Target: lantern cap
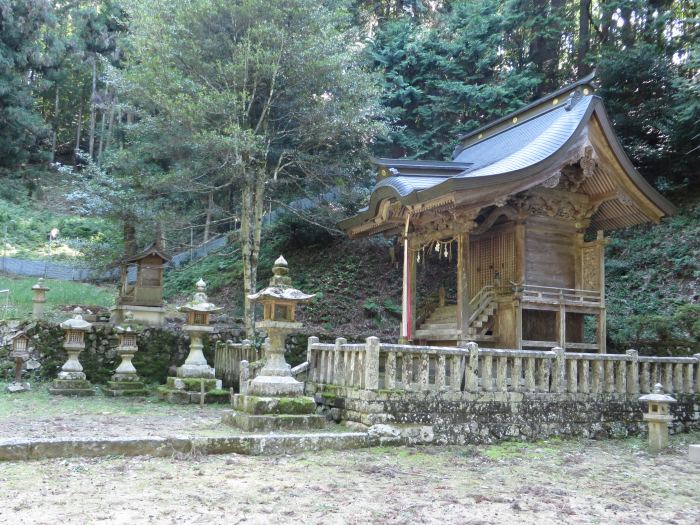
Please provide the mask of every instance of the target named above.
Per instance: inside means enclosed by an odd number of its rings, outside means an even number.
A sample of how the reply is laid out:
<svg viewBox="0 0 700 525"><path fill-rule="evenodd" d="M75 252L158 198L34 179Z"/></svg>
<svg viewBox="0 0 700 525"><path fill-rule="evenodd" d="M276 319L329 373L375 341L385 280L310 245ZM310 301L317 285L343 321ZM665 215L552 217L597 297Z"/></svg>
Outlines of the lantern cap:
<svg viewBox="0 0 700 525"><path fill-rule="evenodd" d="M315 294L307 294L299 290L292 287L289 275L288 263L284 257L280 255L274 264L272 270L273 274L268 287L254 294L248 295L248 297L251 301L272 300L278 300L292 302L305 302L315 297Z"/></svg>
<svg viewBox="0 0 700 525"><path fill-rule="evenodd" d="M61 328L65 329L86 331L91 328L92 324L84 320L82 316L83 310L79 307L73 309L74 317L65 321L60 324Z"/></svg>
<svg viewBox="0 0 700 525"><path fill-rule="evenodd" d="M178 308L179 311L186 312L194 311L195 312L217 312L224 309L216 306L208 301L208 298L205 292L206 288L206 284L204 280L200 278L196 283L197 291L189 302Z"/></svg>
<svg viewBox="0 0 700 525"><path fill-rule="evenodd" d="M663 393L663 386L659 383L655 383L652 393L644 395L639 398L639 401L655 402L668 403L675 403L676 399L669 395Z"/></svg>
<svg viewBox="0 0 700 525"><path fill-rule="evenodd" d="M27 339L29 339L29 337L25 331L18 331L10 336L6 341L11 342L18 338L23 337Z"/></svg>
<svg viewBox="0 0 700 525"><path fill-rule="evenodd" d="M32 290L38 290L47 291L51 290L48 287L44 286L44 279L40 277L37 282L37 283L32 286Z"/></svg>

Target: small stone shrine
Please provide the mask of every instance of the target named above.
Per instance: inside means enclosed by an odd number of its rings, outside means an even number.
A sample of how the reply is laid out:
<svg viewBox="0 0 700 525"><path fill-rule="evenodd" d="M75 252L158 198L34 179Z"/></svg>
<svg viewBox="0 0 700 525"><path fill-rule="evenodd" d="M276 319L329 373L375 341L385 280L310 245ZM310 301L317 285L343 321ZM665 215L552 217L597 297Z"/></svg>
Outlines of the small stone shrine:
<svg viewBox="0 0 700 525"><path fill-rule="evenodd" d="M650 450L657 451L667 447L669 443L669 424L673 421L673 417L670 413L670 403L676 403L676 399L664 393L661 384L656 383L652 393L641 396L639 400L644 402L648 402L648 412L643 415L643 419L648 422L648 442Z"/></svg>
<svg viewBox="0 0 700 525"><path fill-rule="evenodd" d="M302 324L295 321L295 310L297 303L306 302L314 297L292 287L286 260L281 255L274 263L273 276L268 287L257 293L248 296L251 301L263 303L263 321L257 323L257 327L267 332L268 336L264 347L265 355L265 364L256 377L248 382L247 393L235 395L233 401L234 412L224 415L223 421L246 431L264 431L292 429L324 428L325 419L315 414L316 406L313 398L304 396L304 384L296 380L292 375L290 366L284 358L285 340L288 334L301 328Z"/></svg>
<svg viewBox="0 0 700 525"><path fill-rule="evenodd" d="M223 309L209 302L205 292L206 284L201 278L196 284L197 290L191 301L177 309L187 314L186 324L182 328L183 332L189 333L190 339L189 353L183 365L177 368L176 377L168 377L166 386L159 389L159 397L164 400L177 403L198 402L201 395L211 391L221 389L221 381L215 378L215 370L209 365L203 352L203 336L215 330L210 324L210 315Z"/></svg>
<svg viewBox="0 0 700 525"><path fill-rule="evenodd" d="M79 307L74 310L74 317L60 324L65 333L64 347L69 357L49 389L50 394L59 395L90 396L95 394L91 384L86 378L78 358L79 354L85 349L85 333L93 326L82 318L83 310Z"/></svg>
<svg viewBox="0 0 700 525"><path fill-rule="evenodd" d="M140 379L132 362L133 357L138 350L137 342L138 336L138 332L133 326L133 312L127 311L125 315L125 322L122 326L115 327L119 341L116 351L121 358L121 362L104 391L106 395L115 396L133 396L146 395L147 391L143 383Z"/></svg>
<svg viewBox="0 0 700 525"><path fill-rule="evenodd" d="M122 262L121 267L121 280L117 304L111 311L111 323L120 324L125 321L125 312L129 311L133 313L135 322L152 326L162 326L165 321L165 310L163 300L163 268L170 258L163 250L160 239L154 242L139 254Z"/></svg>
<svg viewBox="0 0 700 525"><path fill-rule="evenodd" d="M33 303L33 307L32 316L34 320L39 320L43 318L44 311L44 307L46 300L45 293L50 290L50 289L44 285L44 278L39 278L36 284L32 286L33 297L32 301Z"/></svg>
<svg viewBox="0 0 700 525"><path fill-rule="evenodd" d="M5 388L8 393L20 393L30 390L30 384L26 382L22 382L22 371L24 364L29 358L29 338L24 331L20 331L12 336L10 340L11 346L9 357L15 360L15 374L14 381Z"/></svg>

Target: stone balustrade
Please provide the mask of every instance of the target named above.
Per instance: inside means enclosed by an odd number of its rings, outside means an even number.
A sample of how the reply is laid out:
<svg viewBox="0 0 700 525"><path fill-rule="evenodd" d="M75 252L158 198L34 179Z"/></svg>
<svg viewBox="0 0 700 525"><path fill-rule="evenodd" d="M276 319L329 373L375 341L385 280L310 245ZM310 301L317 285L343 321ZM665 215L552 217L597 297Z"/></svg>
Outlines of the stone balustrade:
<svg viewBox="0 0 700 525"><path fill-rule="evenodd" d="M476 343L468 343L465 348L460 348L383 344L375 337L368 337L365 344L348 344L344 338L338 338L334 344L320 343L316 337L310 337L307 345L308 381L312 383L371 390L381 389L415 391L560 393L599 395L634 395L650 392L655 382L660 382L667 393L689 394L700 393L700 354L690 357L640 357L635 349L622 354L595 354L566 352L560 348L544 351L516 350L479 348Z"/></svg>

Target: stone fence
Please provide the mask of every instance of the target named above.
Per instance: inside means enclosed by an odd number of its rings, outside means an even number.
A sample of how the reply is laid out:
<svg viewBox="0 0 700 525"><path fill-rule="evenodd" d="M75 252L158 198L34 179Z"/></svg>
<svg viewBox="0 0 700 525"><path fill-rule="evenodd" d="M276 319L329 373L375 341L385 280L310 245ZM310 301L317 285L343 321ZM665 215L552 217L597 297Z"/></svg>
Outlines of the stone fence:
<svg viewBox="0 0 700 525"><path fill-rule="evenodd" d="M662 383L665 392L687 394L700 393L700 354L693 357L655 357L639 356L636 350L628 350L626 354L595 354L566 352L560 348L547 351L511 350L479 348L476 343L469 343L466 348L458 348L381 344L376 337L368 338L366 344L348 344L341 337L333 344L319 343L317 338L311 337L308 344L309 382L365 389L400 389L414 391L504 392L610 394L638 394L651 392L655 383Z"/></svg>
<svg viewBox="0 0 700 525"><path fill-rule="evenodd" d="M479 348L475 342L459 348L383 344L375 337L368 337L365 344L349 344L342 338L331 344L320 343L316 337L310 337L307 350L308 368L306 390L332 417L368 425L387 424L417 428L422 440L449 443L483 442L506 438L537 439L554 435L615 436L646 431L641 415L647 407L637 399L658 383L679 401L672 407L674 431L697 428L700 423L700 357L646 357L631 349L624 354L594 354L566 352L560 348L544 351L512 350Z"/></svg>

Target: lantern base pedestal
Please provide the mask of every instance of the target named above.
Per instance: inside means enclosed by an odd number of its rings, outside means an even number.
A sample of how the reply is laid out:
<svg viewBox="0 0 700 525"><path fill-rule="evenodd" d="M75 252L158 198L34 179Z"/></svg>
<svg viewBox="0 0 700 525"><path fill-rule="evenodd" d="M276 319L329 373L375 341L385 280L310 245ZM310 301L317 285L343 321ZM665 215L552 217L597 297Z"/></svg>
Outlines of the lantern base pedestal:
<svg viewBox="0 0 700 525"><path fill-rule="evenodd" d="M213 403L229 403L230 399L230 395L228 391L222 390L222 381L217 379L195 378L168 377L166 384L159 387L157 391L157 395L160 400L175 404L188 404L192 403L199 404L200 402L202 387L202 382L204 389L204 403L208 404Z"/></svg>
<svg viewBox="0 0 700 525"><path fill-rule="evenodd" d="M134 380L125 381L115 380L113 376L113 381L108 381L106 386L102 389L105 395L114 397L125 396L145 396L149 394L142 382L138 380L134 381Z"/></svg>
<svg viewBox="0 0 700 525"><path fill-rule="evenodd" d="M225 413L222 418L222 422L248 432L253 432L287 430L300 430L323 429L326 425L326 419L315 414L316 406L313 398L300 396L290 397L261 397L253 395L235 394L233 400L234 411Z"/></svg>
<svg viewBox="0 0 700 525"><path fill-rule="evenodd" d="M13 382L8 385L5 389L6 392L11 393L20 393L30 391L31 387L29 383L24 382L17 383L19 382Z"/></svg>
<svg viewBox="0 0 700 525"><path fill-rule="evenodd" d="M215 369L205 364L200 365L184 364L177 368L177 378L196 378L211 379L215 378Z"/></svg>
<svg viewBox="0 0 700 525"><path fill-rule="evenodd" d="M303 396L304 392L304 383L298 381L290 375L285 376L258 376L249 382L248 390L248 394L253 396L290 397Z"/></svg>
<svg viewBox="0 0 700 525"><path fill-rule="evenodd" d="M95 394L92 385L89 381L82 379L60 379L60 378L53 381L51 387L49 387L49 393L53 395L82 396L91 396Z"/></svg>
<svg viewBox="0 0 700 525"><path fill-rule="evenodd" d="M166 310L164 307L150 306L126 305L119 305L110 309L110 323L117 325L125 323L125 315L127 311L131 312L133 316L132 322L149 326L160 327L165 324Z"/></svg>

